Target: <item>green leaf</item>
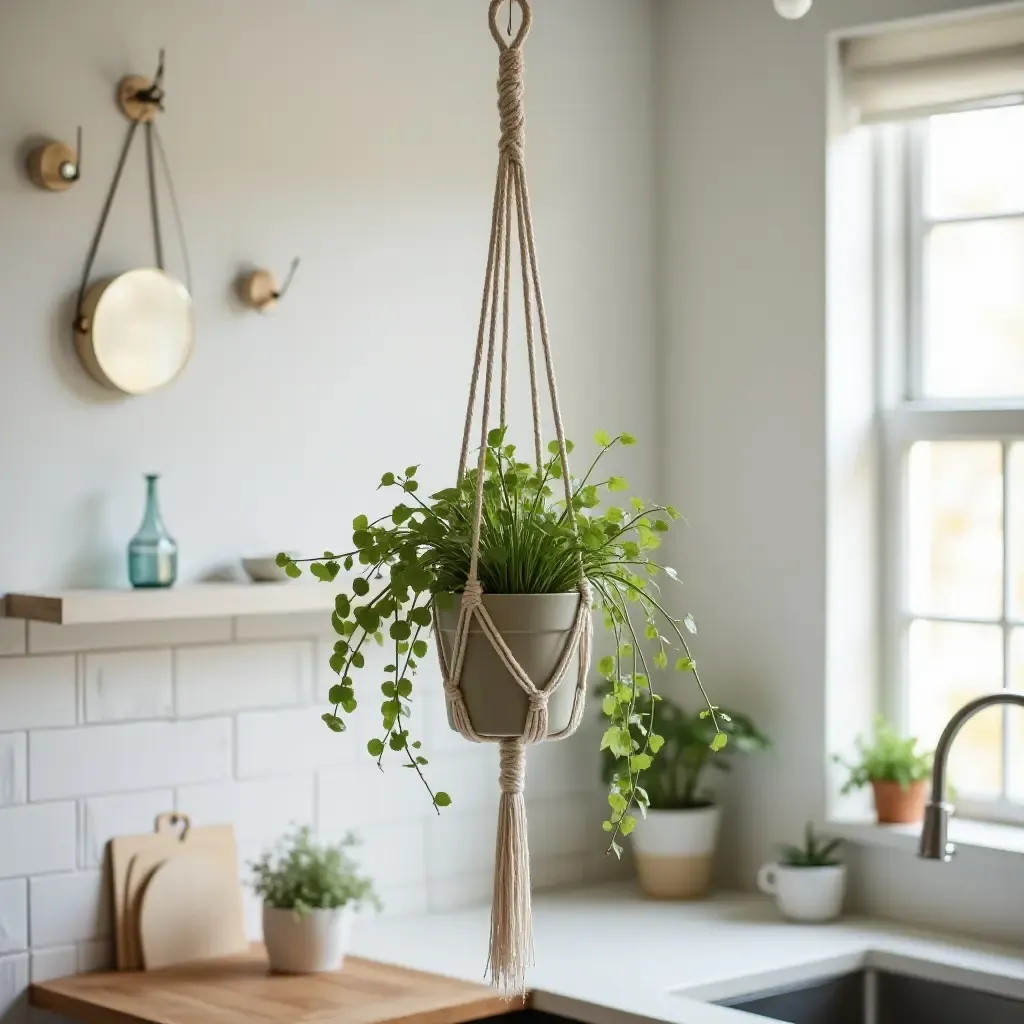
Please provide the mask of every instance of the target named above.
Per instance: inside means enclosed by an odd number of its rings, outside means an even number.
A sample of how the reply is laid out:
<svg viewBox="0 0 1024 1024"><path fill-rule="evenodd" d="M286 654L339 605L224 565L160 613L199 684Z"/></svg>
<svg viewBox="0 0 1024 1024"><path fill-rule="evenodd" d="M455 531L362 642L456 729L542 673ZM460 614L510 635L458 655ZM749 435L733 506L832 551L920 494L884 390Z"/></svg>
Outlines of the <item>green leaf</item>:
<svg viewBox="0 0 1024 1024"><path fill-rule="evenodd" d="M612 810L620 813L624 812L627 806L626 798L620 793L616 791L613 791L608 794L607 801Z"/></svg>
<svg viewBox="0 0 1024 1024"><path fill-rule="evenodd" d="M654 523L654 530L657 532L667 532L670 530L670 526L668 522L658 518Z"/></svg>
<svg viewBox="0 0 1024 1024"><path fill-rule="evenodd" d="M394 485L396 481L394 473L388 472L382 475L380 487L389 487Z"/></svg>
<svg viewBox="0 0 1024 1024"><path fill-rule="evenodd" d="M361 652L357 651L351 655L351 664L358 669L362 669L365 664L365 659Z"/></svg>
<svg viewBox="0 0 1024 1024"><path fill-rule="evenodd" d="M423 766L428 765L429 763L428 759L422 756L418 756L415 758L416 764Z"/></svg>
<svg viewBox="0 0 1024 1024"><path fill-rule="evenodd" d="M428 645L426 641L422 640L417 640L412 645L412 651L415 657L422 658L426 656L428 652Z"/></svg>
<svg viewBox="0 0 1024 1024"><path fill-rule="evenodd" d="M429 607L424 606L413 609L409 615L410 620L417 625L423 627L430 627L432 620L432 615Z"/></svg>
<svg viewBox="0 0 1024 1024"><path fill-rule="evenodd" d="M396 694L396 687L394 682L390 681L386 681L381 686L381 693L388 698L394 698Z"/></svg>
<svg viewBox="0 0 1024 1024"><path fill-rule="evenodd" d="M664 650L660 650L654 655L653 660L655 667L662 669L667 668L668 660L667 654Z"/></svg>
<svg viewBox="0 0 1024 1024"><path fill-rule="evenodd" d="M689 657L682 656L677 659L675 666L676 670L682 672L687 672L692 671L695 667L695 662Z"/></svg>
<svg viewBox="0 0 1024 1024"><path fill-rule="evenodd" d="M332 671L336 674L340 674L345 664L345 656L340 653L336 652L329 658L329 665ZM337 701L332 701L332 703L337 703Z"/></svg>
<svg viewBox="0 0 1024 1024"><path fill-rule="evenodd" d="M611 832L614 830L614 826L610 820L606 820L602 823L602 827L605 832Z"/></svg>
<svg viewBox="0 0 1024 1024"><path fill-rule="evenodd" d="M489 431L487 435L487 445L492 448L497 448L501 446L503 442L506 428L495 428Z"/></svg>
<svg viewBox="0 0 1024 1024"><path fill-rule="evenodd" d="M618 726L614 726L607 729L603 735L600 746L600 750L611 749L613 744L617 745L620 737L621 730Z"/></svg>
<svg viewBox="0 0 1024 1024"><path fill-rule="evenodd" d="M357 577L352 584L354 593L358 596L366 596L369 592L370 586L367 580L361 577Z"/></svg>
<svg viewBox="0 0 1024 1024"><path fill-rule="evenodd" d="M632 771L637 772L646 770L651 766L653 759L649 754L635 754L630 757L630 767Z"/></svg>
<svg viewBox="0 0 1024 1024"><path fill-rule="evenodd" d="M339 733L345 731L345 726L342 720L336 716L330 713L323 713L322 719L332 731Z"/></svg>
<svg viewBox="0 0 1024 1024"><path fill-rule="evenodd" d="M350 603L348 597L344 594L338 594L335 599L335 611L343 619L349 616L351 609Z"/></svg>
<svg viewBox="0 0 1024 1024"><path fill-rule="evenodd" d="M434 804L438 807L446 807L451 805L451 798L446 792L440 791L434 795Z"/></svg>
<svg viewBox="0 0 1024 1024"><path fill-rule="evenodd" d="M285 568L286 575L291 578L299 578L301 575L301 570L294 562L290 562Z"/></svg>
<svg viewBox="0 0 1024 1024"><path fill-rule="evenodd" d="M719 731L714 737L710 745L711 749L716 752L720 751L726 747L728 740L727 734Z"/></svg>
<svg viewBox="0 0 1024 1024"><path fill-rule="evenodd" d="M648 744L649 748L653 754L657 754L662 748L665 742L662 736L652 733L648 738Z"/></svg>
<svg viewBox="0 0 1024 1024"><path fill-rule="evenodd" d="M328 698L330 703L336 705L340 704L345 697L351 694L351 690L341 684L336 684L330 687Z"/></svg>
<svg viewBox="0 0 1024 1024"><path fill-rule="evenodd" d="M276 565L281 568L285 568L291 561L290 556L283 552L281 552L276 556L275 561Z"/></svg>
<svg viewBox="0 0 1024 1024"><path fill-rule="evenodd" d="M367 745L367 749L371 756L378 757L384 752L384 744L379 738L374 738L369 741Z"/></svg>
<svg viewBox="0 0 1024 1024"><path fill-rule="evenodd" d="M368 518L364 515L360 515L353 518L352 526L354 531L364 530L368 528L369 523Z"/></svg>
<svg viewBox="0 0 1024 1024"><path fill-rule="evenodd" d="M399 681L397 689L398 695L404 698L410 696L413 690L413 683L409 680L404 678Z"/></svg>
<svg viewBox="0 0 1024 1024"><path fill-rule="evenodd" d="M607 447L611 445L612 440L608 433L603 430L598 430L594 436L594 443L600 447Z"/></svg>
<svg viewBox="0 0 1024 1024"><path fill-rule="evenodd" d="M619 437L620 443L624 446L632 446L636 444L636 438L631 434L623 432Z"/></svg>
<svg viewBox="0 0 1024 1024"><path fill-rule="evenodd" d="M598 662L597 669L600 674L608 680L615 674L615 660L610 656L603 656Z"/></svg>
<svg viewBox="0 0 1024 1024"><path fill-rule="evenodd" d="M405 477L411 477L415 476L417 469L419 468L417 464L406 468L405 473Z"/></svg>
<svg viewBox="0 0 1024 1024"><path fill-rule="evenodd" d="M620 822L620 831L623 836L627 836L632 833L636 825L636 820L633 816L625 815Z"/></svg>
<svg viewBox="0 0 1024 1024"><path fill-rule="evenodd" d="M405 745L405 740L403 734L397 732L392 734L389 741L390 749L396 752L401 751Z"/></svg>
<svg viewBox="0 0 1024 1024"><path fill-rule="evenodd" d="M608 694L602 699L602 710L605 715L610 717L614 714L618 707L618 702L613 695Z"/></svg>
<svg viewBox="0 0 1024 1024"><path fill-rule="evenodd" d="M389 634L391 638L397 641L403 641L408 640L411 634L411 628L408 622L404 620L398 620L392 624L389 630Z"/></svg>
<svg viewBox="0 0 1024 1024"><path fill-rule="evenodd" d="M346 714L351 714L355 712L357 708L357 703L353 696L341 701L341 705Z"/></svg>
<svg viewBox="0 0 1024 1024"><path fill-rule="evenodd" d="M611 476L607 485L609 490L613 492L623 492L629 490L629 484L622 476Z"/></svg>

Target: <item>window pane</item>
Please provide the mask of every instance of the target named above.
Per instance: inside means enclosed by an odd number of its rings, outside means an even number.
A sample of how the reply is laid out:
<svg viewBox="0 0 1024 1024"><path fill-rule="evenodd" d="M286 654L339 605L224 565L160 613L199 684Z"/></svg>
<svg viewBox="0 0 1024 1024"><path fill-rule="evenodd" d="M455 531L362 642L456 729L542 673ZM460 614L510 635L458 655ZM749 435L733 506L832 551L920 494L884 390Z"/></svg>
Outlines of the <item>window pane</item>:
<svg viewBox="0 0 1024 1024"><path fill-rule="evenodd" d="M1017 620L1024 620L1024 444L1013 444L1010 451L1009 478L1010 537L1009 546L1011 585L1010 599L1011 603L1010 616Z"/></svg>
<svg viewBox="0 0 1024 1024"><path fill-rule="evenodd" d="M949 397L997 397L1024 394L1024 219L943 225L933 229L926 239L924 257L923 335L923 389L926 395Z"/></svg>
<svg viewBox="0 0 1024 1024"><path fill-rule="evenodd" d="M933 748L951 715L969 700L1002 687L1002 631L998 627L916 621L911 625L909 646L910 668L909 720L911 730L927 748ZM1002 787L1002 716L1000 707L980 712L964 726L953 746L950 759L950 779L961 796L999 797Z"/></svg>
<svg viewBox="0 0 1024 1024"><path fill-rule="evenodd" d="M1024 209L1024 107L1005 107L938 116L929 119L926 135L925 162L927 173L925 207L929 217L948 217L1006 212Z"/></svg>
<svg viewBox="0 0 1024 1024"><path fill-rule="evenodd" d="M1009 761L1007 772L1008 799L1024 803L1024 709L1012 707L1007 709L1009 740ZM1014 690L1024 691L1024 630L1015 630L1011 639L1011 671L1010 684Z"/></svg>
<svg viewBox="0 0 1024 1024"><path fill-rule="evenodd" d="M908 536L911 609L913 613L999 618L1002 610L1002 446L995 442L921 442L911 448L909 462L909 503Z"/></svg>

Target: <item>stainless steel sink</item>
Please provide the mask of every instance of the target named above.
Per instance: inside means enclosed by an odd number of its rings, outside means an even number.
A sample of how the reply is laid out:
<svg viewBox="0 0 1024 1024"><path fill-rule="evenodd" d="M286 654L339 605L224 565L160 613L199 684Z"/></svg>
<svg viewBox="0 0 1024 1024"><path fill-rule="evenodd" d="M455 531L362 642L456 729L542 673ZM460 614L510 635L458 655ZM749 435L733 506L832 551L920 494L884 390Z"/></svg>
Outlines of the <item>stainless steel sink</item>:
<svg viewBox="0 0 1024 1024"><path fill-rule="evenodd" d="M873 968L865 968L825 978L718 1000L718 1005L744 1011L760 1018L796 1024L1024 1024L1024 1001L975 989Z"/></svg>

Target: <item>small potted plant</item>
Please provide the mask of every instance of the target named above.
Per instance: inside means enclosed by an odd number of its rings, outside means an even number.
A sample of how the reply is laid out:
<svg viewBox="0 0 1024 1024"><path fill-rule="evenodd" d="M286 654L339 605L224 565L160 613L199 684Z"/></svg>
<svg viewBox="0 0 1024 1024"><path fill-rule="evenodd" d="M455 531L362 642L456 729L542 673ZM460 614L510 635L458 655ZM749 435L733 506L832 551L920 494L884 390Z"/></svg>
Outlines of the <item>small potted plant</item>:
<svg viewBox="0 0 1024 1024"><path fill-rule="evenodd" d="M309 827L303 827L286 836L251 865L253 890L263 898L263 933L271 970L275 972L301 974L336 970L341 967L348 947L353 913L365 906L380 907L370 879L361 875L349 851L358 843L350 833L337 845L319 845L313 841Z"/></svg>
<svg viewBox="0 0 1024 1024"><path fill-rule="evenodd" d="M762 891L774 897L779 909L785 917L795 921L816 923L834 920L841 912L846 886L846 866L834 856L842 840L836 839L824 840L814 835L813 824L807 823L804 847L782 846L780 852L780 861L762 866L758 874L757 885Z"/></svg>
<svg viewBox="0 0 1024 1024"><path fill-rule="evenodd" d="M664 739L658 758L644 773L643 784L646 812L636 825L633 842L641 888L652 897L662 899L693 899L705 896L710 886L721 813L720 808L701 787L705 769L712 765L721 770L730 770L730 754L750 753L766 749L770 742L747 715L715 708L718 725L713 724L708 709L693 714L666 698L653 700L647 695L638 702L640 717L630 728L638 731L646 716L653 714L654 728ZM611 797L616 796L615 777L619 769L606 750L603 765L604 781L611 785ZM728 744L717 754L712 750L717 728L729 736Z"/></svg>
<svg viewBox="0 0 1024 1024"><path fill-rule="evenodd" d="M917 749L918 740L912 737L902 738L884 718L880 716L876 720L874 740L869 742L862 737L856 739L857 758L850 763L838 755L833 759L849 771L849 778L842 790L843 795L871 784L873 790L877 821L881 824L916 823L923 819L927 785L932 771L933 753Z"/></svg>

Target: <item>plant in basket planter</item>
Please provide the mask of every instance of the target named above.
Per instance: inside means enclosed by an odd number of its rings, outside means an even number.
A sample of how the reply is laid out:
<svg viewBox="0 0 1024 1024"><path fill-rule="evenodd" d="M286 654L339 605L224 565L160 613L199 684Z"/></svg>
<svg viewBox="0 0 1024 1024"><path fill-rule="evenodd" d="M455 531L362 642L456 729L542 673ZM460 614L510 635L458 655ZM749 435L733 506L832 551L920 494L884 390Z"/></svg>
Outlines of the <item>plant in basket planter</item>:
<svg viewBox="0 0 1024 1024"><path fill-rule="evenodd" d="M873 791L878 822L883 824L915 823L923 819L927 785L932 771L933 753L918 750L918 740L912 737L902 738L882 716L876 718L874 739L870 742L859 736L856 741L857 759L851 762L836 754L834 761L847 769L850 775L842 790L843 795L871 784Z"/></svg>
<svg viewBox="0 0 1024 1024"><path fill-rule="evenodd" d="M307 826L293 832L251 864L253 891L263 898L263 932L271 969L283 973L311 973L339 969L348 946L353 913L364 907L381 907L371 881L362 875L350 852L358 841L351 833L338 845L319 845L314 842Z"/></svg>
<svg viewBox="0 0 1024 1024"><path fill-rule="evenodd" d="M629 727L639 737L649 711L656 711L655 728L664 741L657 758L644 775L643 785L647 807L644 819L637 824L634 845L640 884L651 897L666 899L692 899L705 895L710 884L721 810L701 788L705 770L712 766L722 771L731 769L729 755L751 753L767 749L771 743L748 716L734 711L715 709L715 721L708 707L693 714L667 698L654 699L645 691L638 700L635 713L640 720ZM603 762L603 776L614 796L622 768L617 758L608 751ZM719 755L713 751L717 737L728 737L728 745ZM614 698L615 681L606 684L605 704ZM676 667L692 668L683 663Z"/></svg>
<svg viewBox="0 0 1024 1024"><path fill-rule="evenodd" d="M808 823L805 832L805 842L803 847L788 845L781 847L779 861L762 867L758 874L758 887L767 894L774 896L780 911L791 920L814 923L832 920L839 916L845 894L846 878L846 867L835 855L842 841L838 839L823 839L815 835L812 823Z"/></svg>

